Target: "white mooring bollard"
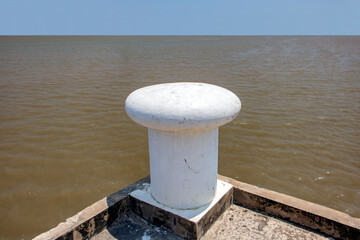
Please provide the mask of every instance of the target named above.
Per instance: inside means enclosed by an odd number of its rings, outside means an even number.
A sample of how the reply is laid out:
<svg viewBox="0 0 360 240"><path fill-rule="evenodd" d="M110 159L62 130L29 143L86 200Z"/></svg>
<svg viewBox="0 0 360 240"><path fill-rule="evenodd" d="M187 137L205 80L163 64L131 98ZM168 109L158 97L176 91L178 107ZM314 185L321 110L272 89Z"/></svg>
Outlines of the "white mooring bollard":
<svg viewBox="0 0 360 240"><path fill-rule="evenodd" d="M132 120L141 125L148 127L150 164L150 176L151 182L150 189L152 197L161 204L177 209L194 209L205 205L211 202L215 195L217 183L218 157L218 127L232 121L237 115L241 108L241 101L235 94L228 90L211 84L182 82L153 85L139 89L131 93L126 100L125 106L127 113Z"/></svg>

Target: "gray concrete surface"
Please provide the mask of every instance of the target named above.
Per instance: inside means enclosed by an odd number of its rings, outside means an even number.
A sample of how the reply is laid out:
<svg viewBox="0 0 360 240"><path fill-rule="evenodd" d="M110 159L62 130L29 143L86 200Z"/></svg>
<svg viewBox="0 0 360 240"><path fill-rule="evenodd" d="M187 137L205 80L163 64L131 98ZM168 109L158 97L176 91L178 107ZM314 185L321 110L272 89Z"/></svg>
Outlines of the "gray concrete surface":
<svg viewBox="0 0 360 240"><path fill-rule="evenodd" d="M204 239L330 239L343 239L360 240L360 219L352 217L344 213L293 197L244 183L219 175L218 178L233 185L227 196L221 199L216 207L215 207L199 220L197 224L179 216L136 199L129 194L135 190L143 189L150 181L149 177L144 178L115 193L108 196L91 205L74 216L69 218L52 229L37 236L35 240L62 239L138 239L144 240L153 239L181 239L179 235L192 239L200 237Z"/></svg>
<svg viewBox="0 0 360 240"><path fill-rule="evenodd" d="M212 239L220 240L237 239L241 240L266 239L271 239L284 240L291 239L295 240L300 239L314 239L312 240L333 239L313 232L308 230L294 225L288 222L284 221L232 204L220 217L202 238L202 240L214 240Z"/></svg>
<svg viewBox="0 0 360 240"><path fill-rule="evenodd" d="M321 235L295 225L251 210L232 204L218 219L201 239L204 240L220 240L237 239L242 240L265 239L277 239L281 240L290 239L315 240L332 239L332 238ZM128 212L123 217L118 219L110 226L90 239L95 240L133 239L136 240L164 240L162 239L177 240L184 239L171 232L165 230L150 223L132 212Z"/></svg>

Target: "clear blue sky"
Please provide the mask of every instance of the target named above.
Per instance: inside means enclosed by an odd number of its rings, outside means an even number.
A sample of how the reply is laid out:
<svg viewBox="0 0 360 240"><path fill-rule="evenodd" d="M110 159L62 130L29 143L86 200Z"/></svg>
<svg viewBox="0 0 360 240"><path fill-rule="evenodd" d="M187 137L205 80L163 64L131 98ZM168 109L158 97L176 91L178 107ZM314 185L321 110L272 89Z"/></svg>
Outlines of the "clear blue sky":
<svg viewBox="0 0 360 240"><path fill-rule="evenodd" d="M0 0L0 35L360 35L360 0Z"/></svg>

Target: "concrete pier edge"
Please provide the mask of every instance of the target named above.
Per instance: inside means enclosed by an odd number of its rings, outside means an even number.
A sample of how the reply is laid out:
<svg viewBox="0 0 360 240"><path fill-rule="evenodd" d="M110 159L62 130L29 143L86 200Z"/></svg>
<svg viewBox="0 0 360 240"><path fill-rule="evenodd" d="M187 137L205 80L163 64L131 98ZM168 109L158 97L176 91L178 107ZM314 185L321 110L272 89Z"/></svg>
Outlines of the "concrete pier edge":
<svg viewBox="0 0 360 240"><path fill-rule="evenodd" d="M218 179L233 185L232 196L229 196L225 199L233 199L233 203L289 222L301 227L313 230L315 232L321 233L337 239L360 239L360 218L355 218L341 212L313 203L283 194L237 181L224 176L218 175ZM137 189L142 189L146 184L150 182L150 177L148 176L108 196L91 205L52 229L37 236L33 239L39 240L48 239L88 239L100 232L128 211L133 211L134 201L130 196L131 192ZM203 223L206 226L198 237L200 237L211 225L213 221L209 224ZM207 216L207 219L212 218L212 216ZM219 211L218 215L224 211ZM213 216L215 219L219 216ZM230 205L226 204L225 208ZM193 226L190 222L190 226Z"/></svg>
<svg viewBox="0 0 360 240"><path fill-rule="evenodd" d="M140 180L96 202L60 224L46 232L43 233L34 238L34 240L57 239L87 239L95 235L114 222L118 218L128 210L129 206L129 196L131 192L137 189L141 189L143 187L143 183L150 183L150 175Z"/></svg>
<svg viewBox="0 0 360 240"><path fill-rule="evenodd" d="M257 211L270 215L313 230L317 232L325 234L335 238L348 239L360 239L360 218L355 218L336 210L317 204L297 198L291 196L237 181L233 179L224 176L218 175L218 178L233 185L234 187L234 194L233 198L234 204L240 205L248 208Z"/></svg>

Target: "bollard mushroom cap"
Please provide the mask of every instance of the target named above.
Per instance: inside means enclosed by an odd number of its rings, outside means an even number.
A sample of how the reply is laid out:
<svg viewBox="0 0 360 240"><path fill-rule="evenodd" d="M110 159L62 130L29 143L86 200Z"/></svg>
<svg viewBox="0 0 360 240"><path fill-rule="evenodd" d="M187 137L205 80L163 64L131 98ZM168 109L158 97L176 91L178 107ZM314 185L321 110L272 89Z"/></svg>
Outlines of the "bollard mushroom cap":
<svg viewBox="0 0 360 240"><path fill-rule="evenodd" d="M241 108L241 101L234 93L224 88L215 85L203 83L181 82L171 83L160 84L144 87L134 91L127 98L125 104L125 108L128 115L135 122L146 127L166 131L194 131L213 128L223 125L233 120L237 115Z"/></svg>

